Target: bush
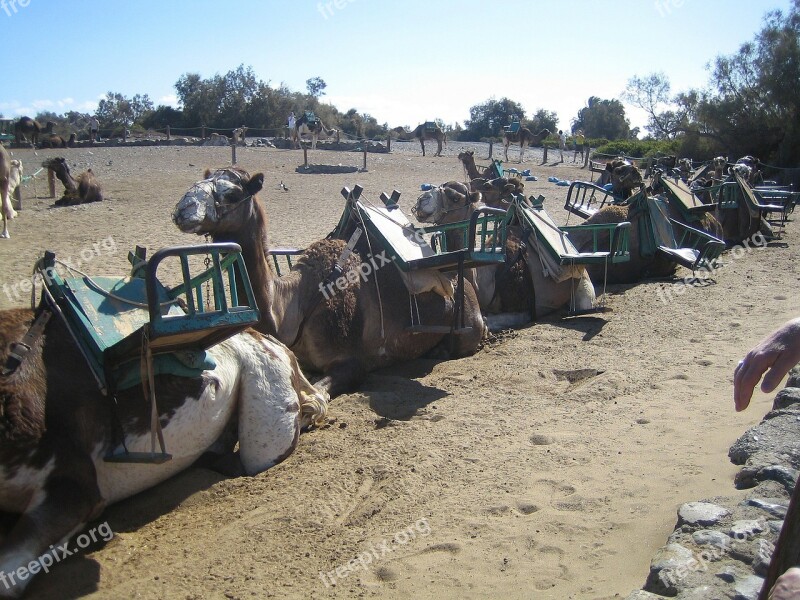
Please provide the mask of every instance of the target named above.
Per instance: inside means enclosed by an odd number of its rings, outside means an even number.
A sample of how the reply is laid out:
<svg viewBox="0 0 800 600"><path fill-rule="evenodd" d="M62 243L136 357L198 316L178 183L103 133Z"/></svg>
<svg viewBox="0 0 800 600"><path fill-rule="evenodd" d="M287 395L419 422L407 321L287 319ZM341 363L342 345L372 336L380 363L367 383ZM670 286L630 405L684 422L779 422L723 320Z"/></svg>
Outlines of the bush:
<svg viewBox="0 0 800 600"><path fill-rule="evenodd" d="M678 140L615 140L599 146L595 149L595 154L600 155L608 155L609 157L622 156L634 158L640 158L667 155L677 155L682 143Z"/></svg>

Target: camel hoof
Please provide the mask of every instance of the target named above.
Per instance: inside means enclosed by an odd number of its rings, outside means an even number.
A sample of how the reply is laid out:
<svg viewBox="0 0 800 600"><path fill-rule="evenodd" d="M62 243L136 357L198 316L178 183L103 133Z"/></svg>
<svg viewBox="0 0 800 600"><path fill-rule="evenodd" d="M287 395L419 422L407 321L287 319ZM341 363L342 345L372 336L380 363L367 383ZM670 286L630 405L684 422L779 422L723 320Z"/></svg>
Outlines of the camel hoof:
<svg viewBox="0 0 800 600"><path fill-rule="evenodd" d="M4 233L0 234L0 239L10 239L10 234L7 232L2 232Z"/></svg>

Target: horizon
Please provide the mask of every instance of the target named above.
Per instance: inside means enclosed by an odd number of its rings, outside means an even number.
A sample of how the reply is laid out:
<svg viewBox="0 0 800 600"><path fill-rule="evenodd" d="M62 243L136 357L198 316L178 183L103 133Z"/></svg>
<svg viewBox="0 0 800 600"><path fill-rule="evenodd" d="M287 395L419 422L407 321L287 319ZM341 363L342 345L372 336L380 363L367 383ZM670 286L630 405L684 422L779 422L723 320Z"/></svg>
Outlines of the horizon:
<svg viewBox="0 0 800 600"><path fill-rule="evenodd" d="M306 80L320 76L327 85L320 102L334 105L342 114L353 108L383 124L411 127L439 118L450 127L470 119L469 107L505 97L523 105L527 119L540 109L557 112L559 128L571 132L571 123L590 96L619 100L629 78L662 71L671 82L671 93L706 87L711 73L704 67L720 55L732 55L761 29L766 12L777 9L787 12L792 0L773 0L759 4L713 0L616 0L566 0L556 5L509 0L489 6L474 0L427 3L417 0L378 3L370 0L314 0L302 3L240 1L234 14L248 16L239 28L206 17L220 12L219 2L199 0L190 5L147 0L133 4L78 0L68 3L51 0L0 0L0 22L5 21L9 47L25 47L25 61L8 60L0 113L7 117L34 116L41 111L93 113L107 92L148 95L155 105L179 106L174 84L185 73L198 73L204 80L243 66L252 68L257 78L276 88L283 85L294 92L306 93ZM644 132L645 112L623 102L630 124ZM52 41L67 32L77 34L80 44L63 41L54 53ZM536 28L537 19L555 25Z"/></svg>

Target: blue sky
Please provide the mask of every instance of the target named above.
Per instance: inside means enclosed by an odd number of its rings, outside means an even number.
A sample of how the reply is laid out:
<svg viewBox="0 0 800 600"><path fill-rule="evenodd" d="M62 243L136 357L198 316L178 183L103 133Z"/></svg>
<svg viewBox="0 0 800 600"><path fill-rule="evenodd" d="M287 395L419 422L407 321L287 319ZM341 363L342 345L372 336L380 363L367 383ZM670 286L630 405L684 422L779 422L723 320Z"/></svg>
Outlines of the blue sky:
<svg viewBox="0 0 800 600"><path fill-rule="evenodd" d="M590 96L618 98L630 77L660 71L669 77L674 92L705 86L709 74L705 67L718 54L732 54L761 28L765 12L777 8L788 11L791 0L509 0L496 2L467 0L190 0L0 0L0 18L7 57L0 100L0 113L10 118L43 110L93 112L104 93L148 94L155 103L176 104L174 84L183 73L194 72L204 77L251 65L259 79L305 92L307 79L319 76L327 83L325 99L343 111L354 108L394 127L440 118L451 124L469 119L469 108L488 99L507 97L522 104L529 116L541 108L557 112L565 129ZM644 125L643 115L629 108L632 125Z"/></svg>

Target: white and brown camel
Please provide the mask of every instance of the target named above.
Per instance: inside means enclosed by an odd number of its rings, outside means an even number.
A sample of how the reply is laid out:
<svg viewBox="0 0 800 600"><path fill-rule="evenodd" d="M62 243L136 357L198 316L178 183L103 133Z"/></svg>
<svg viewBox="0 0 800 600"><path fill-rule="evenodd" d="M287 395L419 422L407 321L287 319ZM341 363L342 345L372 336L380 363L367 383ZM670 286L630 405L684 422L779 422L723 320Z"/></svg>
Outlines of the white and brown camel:
<svg viewBox="0 0 800 600"><path fill-rule="evenodd" d="M82 530L110 504L152 487L187 468L208 451L232 452L238 436L238 455L228 455L228 470L254 476L288 457L297 445L301 427L324 420L328 398L305 379L293 354L277 340L248 329L206 350L217 366L193 378L155 375L155 390L166 449L173 458L158 465L105 462L104 457L125 447L131 452L150 452L150 408L139 386L117 391L115 400L101 394L88 367L59 317L52 316L15 371L0 375L0 511L20 515L4 537L0 536L0 571L4 576L0 597L19 597L37 570L19 571L41 560L53 565L52 549ZM27 309L0 310L0 366L7 363L10 345L23 339L34 318L34 312Z"/></svg>
<svg viewBox="0 0 800 600"><path fill-rule="evenodd" d="M19 186L22 179L23 169L21 161L14 159L12 160L7 150L0 143L0 215L3 221L3 228L0 234L0 238L7 239L11 237L8 228L8 221L16 217L16 212L13 207L11 200L12 196L16 197L19 201L20 195L20 190Z"/></svg>
<svg viewBox="0 0 800 600"><path fill-rule="evenodd" d="M532 318L538 318L556 311L574 301L576 310L587 310L593 308L595 299L594 288L585 269L581 267L565 268L557 278L544 272L543 263L537 253L538 245L529 243L520 226L509 226L506 247L506 263L496 266L483 266L475 269L474 282L481 308L493 328L495 323L520 325ZM484 203L481 194L469 190L466 185L456 182L449 182L437 188L424 192L418 199L412 211L421 223L446 224L469 219L474 211L485 205L506 209L510 205L506 200L509 193L518 193L518 188L512 186L499 193L492 202ZM448 242L448 247L459 248L463 245L463 236L451 238ZM510 314L518 315L516 319L499 316Z"/></svg>
<svg viewBox="0 0 800 600"><path fill-rule="evenodd" d="M43 161L42 166L52 171L65 187L64 195L53 204L57 206L67 206L100 201L104 200L102 190L92 170L88 169L79 175L77 179L73 179L66 161L63 157L56 157Z"/></svg>
<svg viewBox="0 0 800 600"><path fill-rule="evenodd" d="M503 132L503 143L505 160L508 161L508 148L511 143L518 143L520 147L519 163L523 162L525 148L531 145L537 146L541 144L544 139L548 137L551 133L548 129L544 128L538 134L533 134L530 129L521 126L515 133L504 129Z"/></svg>
<svg viewBox="0 0 800 600"><path fill-rule="evenodd" d="M321 119L317 118L311 121L307 113L303 113L296 121L294 130L292 132L292 143L295 148L299 148L300 143L304 137L311 137L311 149L315 149L318 139L325 137L332 137L337 143L339 140L339 132L335 129L327 129L324 125Z"/></svg>
<svg viewBox="0 0 800 600"><path fill-rule="evenodd" d="M369 370L420 357L443 341L452 341L455 356L475 353L486 329L473 288L465 283L464 325L471 331L450 337L440 333L410 331L412 303L424 323L451 326L456 300L430 291L418 294L412 299L397 269L377 242L371 238L369 247L364 236L342 267L342 273L347 275L347 286L327 286L347 243L340 239L325 239L311 245L288 274L278 277L273 269L266 241L268 237L266 213L256 195L263 187L263 173L252 175L241 169L231 167L205 173L205 179L194 184L178 203L173 214L173 221L184 232L210 236L216 241L236 242L240 245L261 313L260 331L274 335L293 350L304 366L325 374L316 385L334 397L357 386ZM351 277L364 271L364 265L369 266L369 275Z"/></svg>
<svg viewBox="0 0 800 600"><path fill-rule="evenodd" d="M446 132L435 122L421 124L411 131L407 131L404 127L397 127L391 130L406 139L404 140L416 139L420 142L423 156L426 156L425 147L425 141L430 140L437 140L437 151L433 156L441 156L442 150L447 141L446 136Z"/></svg>

